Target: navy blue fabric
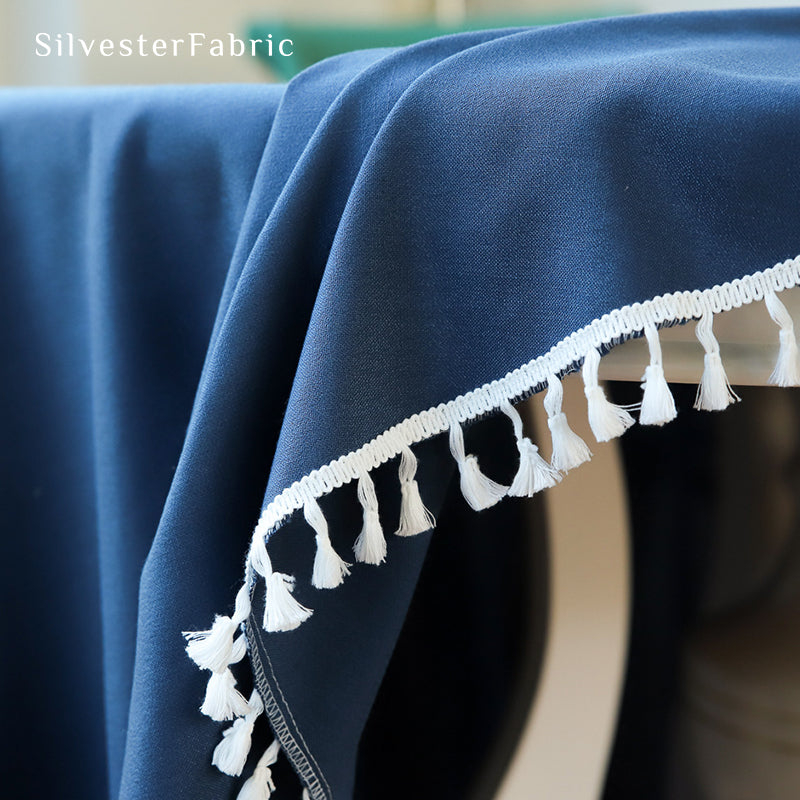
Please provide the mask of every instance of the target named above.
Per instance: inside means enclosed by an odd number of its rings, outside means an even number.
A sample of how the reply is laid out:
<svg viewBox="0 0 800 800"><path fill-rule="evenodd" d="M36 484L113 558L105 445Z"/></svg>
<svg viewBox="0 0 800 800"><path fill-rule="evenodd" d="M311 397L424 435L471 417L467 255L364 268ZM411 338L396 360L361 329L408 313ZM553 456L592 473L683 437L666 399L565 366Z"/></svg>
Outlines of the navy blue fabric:
<svg viewBox="0 0 800 800"><path fill-rule="evenodd" d="M543 353L563 337L613 308L673 290L709 287L796 255L800 204L800 167L787 155L800 149L798 14L788 11L619 18L523 31L463 49L428 70L410 85L384 122L352 188L325 267L295 378L267 493L267 501L294 480L368 441L393 423L492 380ZM316 434L318 419L337 419L324 438ZM367 96L383 94L374 79ZM381 408L374 417L364 408Z"/></svg>
<svg viewBox="0 0 800 800"><path fill-rule="evenodd" d="M51 796L52 787L69 785L79 797L208 799L235 796L235 783L209 766L220 728L198 714L205 678L184 655L180 630L200 629L231 606L250 535L262 506L292 482L413 414L505 374L610 309L671 290L707 288L800 254L800 10L767 10L621 18L536 29L462 34L398 50L377 50L337 57L313 67L287 86L7 92L0 95L0 316L4 327L0 401L3 506L4 638L15 657L4 659L3 710L16 729L4 731L2 774L14 797ZM294 633L269 636L249 625L259 658L272 666L267 688L278 695L326 796L344 800L354 793L358 742L406 614L430 536L391 542L387 564L358 568L336 592L309 589L314 536L295 519L269 540L276 567L298 577L297 595L316 615ZM437 511L454 470L442 440L417 447L424 500ZM350 548L358 526L353 486L322 501L339 552ZM381 510L391 531L398 505L393 463L380 477ZM286 781L275 797L296 797L300 786Z"/></svg>
<svg viewBox="0 0 800 800"><path fill-rule="evenodd" d="M4 798L98 798L119 796L125 751L141 740L166 752L151 767L175 773L175 786L151 778L134 756L121 795L129 797L181 797L182 773L204 780L210 773L207 747L216 734L197 713L196 689L176 691L181 682L193 683L198 673L181 654L177 606L159 608L171 620L161 633L140 623L154 603L138 586L183 446L186 428L226 272L281 93L278 87L11 91L0 94L0 313L3 347L0 363L2 535L3 740L0 779ZM162 636L152 668L162 673L164 694L183 698L147 711L135 700L129 724L137 628L146 641ZM160 583L175 583L194 605L205 577L195 562L205 534L196 525L186 541L171 541L172 564L161 564ZM225 581L238 579L249 519L237 530L215 525L213 537ZM194 797L219 797L223 776ZM219 590L216 600L225 605L230 595ZM144 694L158 695L155 683ZM195 747L195 733L206 746Z"/></svg>
<svg viewBox="0 0 800 800"><path fill-rule="evenodd" d="M542 354L563 337L613 308L673 290L707 288L797 255L799 237L800 131L794 123L800 111L800 16L795 10L624 18L516 32L459 51L428 70L410 85L382 124L353 186L326 260L284 419L264 503L312 469L352 450L409 415L470 390ZM294 634L260 638L273 666L271 680L292 712L292 729L300 732L333 797L351 797L357 739L374 691L365 678L379 673L398 630L406 586L399 573L417 574L421 542L394 543L380 577L398 587L392 594L367 566L327 595L306 588L314 549L310 533L300 519L269 538L277 567L297 572L300 599L317 610L314 618ZM355 512L349 524L332 512L335 546L345 555L358 528ZM358 670L348 657L317 670L303 668L319 653L349 653L359 650ZM380 496L388 521L397 519L389 492ZM422 483L435 510L437 497L429 478ZM378 638L375 606L385 609ZM414 566L400 562L416 547ZM475 595L486 596L476 574ZM381 92L372 81L369 98Z"/></svg>

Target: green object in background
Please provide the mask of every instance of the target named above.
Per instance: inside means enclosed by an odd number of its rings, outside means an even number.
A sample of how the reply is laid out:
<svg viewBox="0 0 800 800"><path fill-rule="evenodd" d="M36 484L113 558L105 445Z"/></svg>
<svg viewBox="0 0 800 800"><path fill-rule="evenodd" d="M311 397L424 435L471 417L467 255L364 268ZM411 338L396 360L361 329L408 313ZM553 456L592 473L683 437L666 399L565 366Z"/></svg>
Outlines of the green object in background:
<svg viewBox="0 0 800 800"><path fill-rule="evenodd" d="M246 35L250 39L262 39L269 43L256 44L256 54L280 79L287 80L312 64L334 55L359 49L404 46L443 35L472 30L550 25L583 19L631 13L633 8L600 11L596 10L529 17L525 19L475 17L451 26L440 24L433 20L406 24L377 24L366 26L350 26L334 24L307 24L283 21L252 23ZM283 56L278 53L278 44L285 39L291 40L291 55Z"/></svg>

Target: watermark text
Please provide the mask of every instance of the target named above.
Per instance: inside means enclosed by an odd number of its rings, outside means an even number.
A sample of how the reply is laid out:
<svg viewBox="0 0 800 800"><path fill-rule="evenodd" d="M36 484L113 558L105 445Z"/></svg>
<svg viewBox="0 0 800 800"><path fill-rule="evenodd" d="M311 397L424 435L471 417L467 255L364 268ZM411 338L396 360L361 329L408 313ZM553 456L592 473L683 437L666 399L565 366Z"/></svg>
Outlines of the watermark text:
<svg viewBox="0 0 800 800"><path fill-rule="evenodd" d="M128 38L112 39L86 39L70 33L55 33L38 32L35 37L35 54L39 57L89 57L98 55L104 57L120 56L125 57L194 57L207 54L213 57L237 57L263 55L288 57L294 54L294 42L290 39L273 39L272 34L267 34L266 38L242 39L231 32L216 38L200 32L191 32L180 38L148 38L142 34Z"/></svg>

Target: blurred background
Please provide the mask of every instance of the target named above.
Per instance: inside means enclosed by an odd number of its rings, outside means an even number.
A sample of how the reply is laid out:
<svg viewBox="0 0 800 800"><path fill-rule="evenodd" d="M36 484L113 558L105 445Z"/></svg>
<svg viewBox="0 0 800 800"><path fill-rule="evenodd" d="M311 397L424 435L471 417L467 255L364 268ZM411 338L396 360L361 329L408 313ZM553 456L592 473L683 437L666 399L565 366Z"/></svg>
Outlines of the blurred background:
<svg viewBox="0 0 800 800"><path fill-rule="evenodd" d="M352 0L336 4L314 0L194 0L190 3L159 0L124 0L112 3L101 0L0 0L0 85L80 85L105 84L237 82L285 80L309 63L337 51L390 44L404 44L463 28L483 28L554 22L624 13L640 13L711 8L796 5L785 0L764 3L757 0L484 0ZM39 32L69 34L88 40L135 38L142 34L147 40L181 38L194 31L221 38L233 33L245 40L252 32L273 33L273 39L292 38L294 52L290 58L270 57L263 48L259 57L212 57L208 47L195 56L102 56L95 52L88 57L36 56L35 37Z"/></svg>

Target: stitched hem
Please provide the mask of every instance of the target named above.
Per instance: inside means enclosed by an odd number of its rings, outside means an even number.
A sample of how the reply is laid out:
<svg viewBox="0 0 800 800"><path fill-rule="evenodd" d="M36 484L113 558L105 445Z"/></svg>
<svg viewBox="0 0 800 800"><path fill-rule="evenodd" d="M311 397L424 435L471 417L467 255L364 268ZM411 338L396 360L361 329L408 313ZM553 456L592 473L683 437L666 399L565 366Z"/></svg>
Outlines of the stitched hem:
<svg viewBox="0 0 800 800"><path fill-rule="evenodd" d="M274 733L286 755L310 796L311 800L332 800L332 791L316 761L307 746L292 716L288 705L281 691L270 662L258 623L251 616L245 626L245 632L248 638L250 659L256 686L263 701L265 712L273 728ZM267 661L266 669L262 659L257 643L261 648ZM291 725L284 714L283 707L291 719Z"/></svg>

